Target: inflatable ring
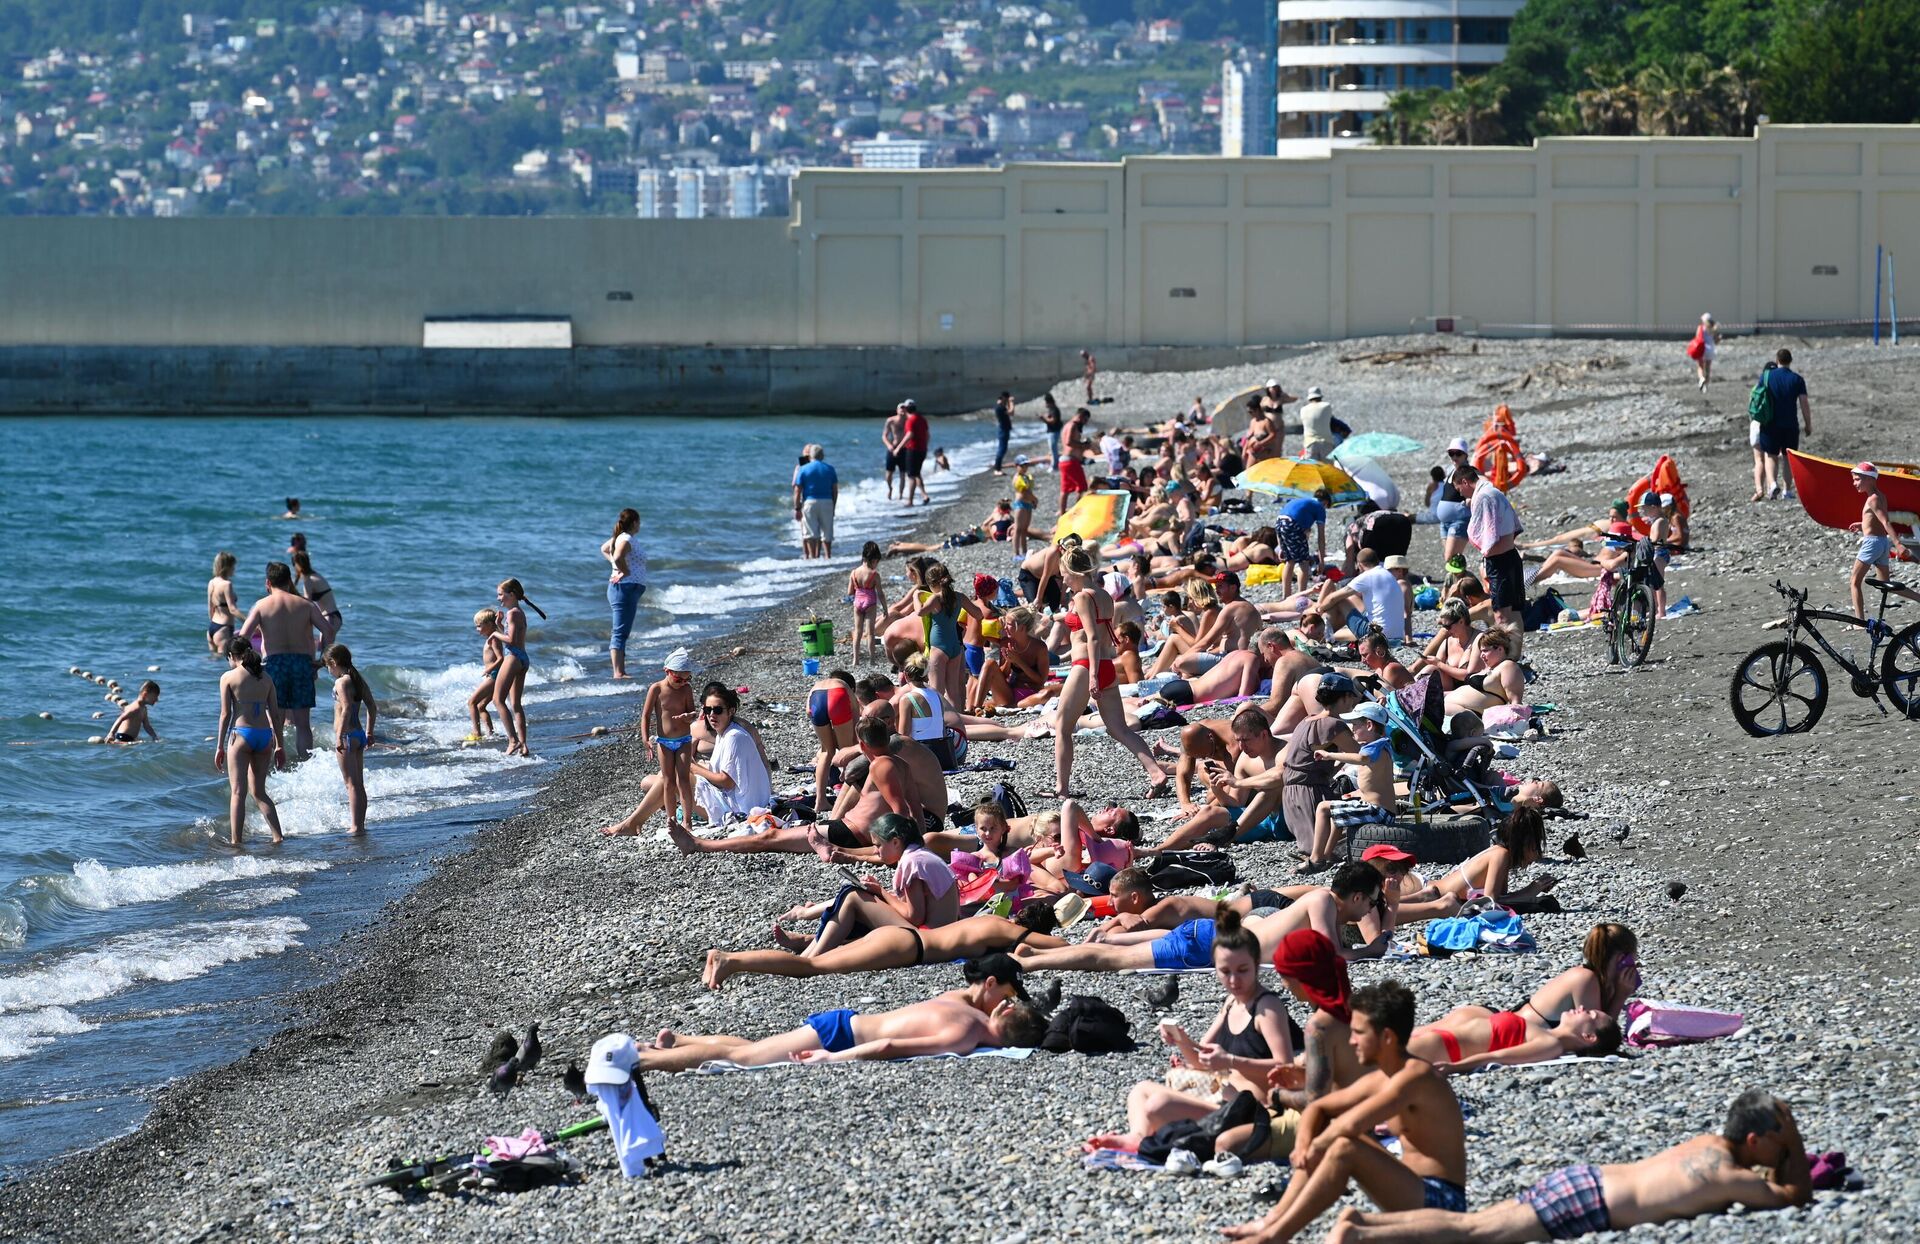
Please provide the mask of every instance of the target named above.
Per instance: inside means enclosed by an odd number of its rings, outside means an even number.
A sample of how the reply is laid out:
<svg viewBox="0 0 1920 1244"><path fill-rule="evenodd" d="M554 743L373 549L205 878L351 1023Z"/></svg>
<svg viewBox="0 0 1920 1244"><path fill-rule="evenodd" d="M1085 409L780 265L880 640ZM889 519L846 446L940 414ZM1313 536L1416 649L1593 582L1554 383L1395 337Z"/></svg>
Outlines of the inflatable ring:
<svg viewBox="0 0 1920 1244"><path fill-rule="evenodd" d="M1529 468L1517 442L1509 435L1497 431L1484 434L1475 449L1471 460L1480 474L1503 492L1509 491L1527 476Z"/></svg>

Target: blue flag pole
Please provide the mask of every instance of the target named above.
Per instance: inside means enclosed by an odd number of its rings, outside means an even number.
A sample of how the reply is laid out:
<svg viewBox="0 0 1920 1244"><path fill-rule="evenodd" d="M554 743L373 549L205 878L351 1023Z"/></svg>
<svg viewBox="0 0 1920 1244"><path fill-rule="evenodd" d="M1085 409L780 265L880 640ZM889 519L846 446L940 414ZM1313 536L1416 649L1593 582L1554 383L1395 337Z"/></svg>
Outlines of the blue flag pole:
<svg viewBox="0 0 1920 1244"><path fill-rule="evenodd" d="M1881 330L1882 287L1881 281L1884 264L1883 247L1877 244L1876 253L1875 290L1873 308L1872 342L1876 345L1880 344Z"/></svg>

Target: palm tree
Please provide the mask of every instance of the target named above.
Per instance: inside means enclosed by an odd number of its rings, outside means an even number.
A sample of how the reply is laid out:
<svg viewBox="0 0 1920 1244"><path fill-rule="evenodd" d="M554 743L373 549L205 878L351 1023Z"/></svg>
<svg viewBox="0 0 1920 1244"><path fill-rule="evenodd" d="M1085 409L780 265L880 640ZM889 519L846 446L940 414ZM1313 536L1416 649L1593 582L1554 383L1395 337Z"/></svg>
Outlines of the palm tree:
<svg viewBox="0 0 1920 1244"><path fill-rule="evenodd" d="M1576 94L1575 103L1579 116L1581 132L1589 135L1610 136L1632 135L1639 132L1639 97L1618 69L1608 65L1597 65L1588 70L1591 87Z"/></svg>
<svg viewBox="0 0 1920 1244"><path fill-rule="evenodd" d="M1456 101L1466 146L1485 145L1497 142L1504 133L1499 111L1509 92L1507 85L1494 83L1485 75L1461 78L1451 94Z"/></svg>
<svg viewBox="0 0 1920 1244"><path fill-rule="evenodd" d="M1441 93L1438 87L1397 91L1389 95L1385 113L1377 114L1368 127L1369 136L1377 145L1419 145L1427 140L1426 127L1435 100Z"/></svg>

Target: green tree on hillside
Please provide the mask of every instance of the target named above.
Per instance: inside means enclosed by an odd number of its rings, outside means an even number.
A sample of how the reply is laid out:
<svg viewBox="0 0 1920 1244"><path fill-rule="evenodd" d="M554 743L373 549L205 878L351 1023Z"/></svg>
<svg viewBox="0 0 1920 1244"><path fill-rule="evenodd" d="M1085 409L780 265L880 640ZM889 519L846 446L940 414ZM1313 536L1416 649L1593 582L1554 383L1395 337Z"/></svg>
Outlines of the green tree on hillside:
<svg viewBox="0 0 1920 1244"><path fill-rule="evenodd" d="M1810 123L1912 123L1920 120L1920 17L1911 0L1818 0L1803 7L1771 62L1767 96L1769 110L1774 121Z"/></svg>

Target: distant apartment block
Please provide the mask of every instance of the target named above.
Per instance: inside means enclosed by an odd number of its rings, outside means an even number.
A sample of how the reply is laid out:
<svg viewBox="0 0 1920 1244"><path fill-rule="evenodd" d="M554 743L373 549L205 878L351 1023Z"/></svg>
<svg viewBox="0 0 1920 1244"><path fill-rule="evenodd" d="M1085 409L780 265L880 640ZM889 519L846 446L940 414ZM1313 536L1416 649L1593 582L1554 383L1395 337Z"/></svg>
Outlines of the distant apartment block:
<svg viewBox="0 0 1920 1244"><path fill-rule="evenodd" d="M938 144L924 140L906 139L884 132L874 139L855 141L849 145L857 167L872 169L909 170L936 167L941 161L942 151Z"/></svg>
<svg viewBox="0 0 1920 1244"><path fill-rule="evenodd" d="M632 172L636 216L651 219L731 218L744 219L787 215L790 205L790 170L751 165L737 167L642 169Z"/></svg>
<svg viewBox="0 0 1920 1244"><path fill-rule="evenodd" d="M1275 103L1269 88L1270 70L1268 66L1242 58L1226 60L1222 65L1220 115L1221 155L1231 157L1274 155L1275 151L1274 127Z"/></svg>
<svg viewBox="0 0 1920 1244"><path fill-rule="evenodd" d="M1511 22L1524 0L1278 0L1277 151L1283 155L1317 155L1334 148L1365 144L1367 124L1384 111L1391 92L1429 87L1451 88L1457 76L1479 73L1504 59Z"/></svg>

